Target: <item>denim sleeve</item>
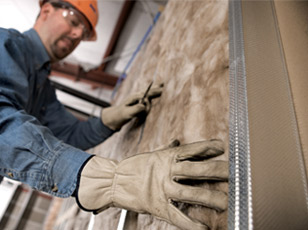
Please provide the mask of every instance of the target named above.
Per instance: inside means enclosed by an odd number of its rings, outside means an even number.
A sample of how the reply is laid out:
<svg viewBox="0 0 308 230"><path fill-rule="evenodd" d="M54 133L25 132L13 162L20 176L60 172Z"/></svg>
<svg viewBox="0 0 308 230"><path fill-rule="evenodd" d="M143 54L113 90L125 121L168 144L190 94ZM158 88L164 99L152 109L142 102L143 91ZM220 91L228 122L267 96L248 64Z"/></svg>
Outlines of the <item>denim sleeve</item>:
<svg viewBox="0 0 308 230"><path fill-rule="evenodd" d="M26 104L29 100L27 59L31 58L25 53L22 45L19 45L5 38L5 34L0 34L0 136L0 175L8 177L22 182L28 184L35 189L60 197L68 197L73 193L76 187L78 171L91 155L85 152L64 143L54 136L50 130L44 126L34 117L25 112Z"/></svg>
<svg viewBox="0 0 308 230"><path fill-rule="evenodd" d="M20 110L18 111L10 106L3 106L1 99L0 131L1 133L0 144L1 148L0 165L0 174L2 175L22 182L28 184L35 189L60 197L68 197L73 193L76 187L78 171L83 164L91 155L64 143L53 136L49 129L43 126L33 117Z"/></svg>
<svg viewBox="0 0 308 230"><path fill-rule="evenodd" d="M64 108L64 107L57 99L54 90L48 82L44 91L45 94L47 94L47 100L45 103L45 108L43 114L42 120L45 125L53 132L55 136L67 143L73 146L84 150L88 149L97 145L105 140L115 132L110 129L102 123L101 119L94 117L90 118L86 121L80 121Z"/></svg>

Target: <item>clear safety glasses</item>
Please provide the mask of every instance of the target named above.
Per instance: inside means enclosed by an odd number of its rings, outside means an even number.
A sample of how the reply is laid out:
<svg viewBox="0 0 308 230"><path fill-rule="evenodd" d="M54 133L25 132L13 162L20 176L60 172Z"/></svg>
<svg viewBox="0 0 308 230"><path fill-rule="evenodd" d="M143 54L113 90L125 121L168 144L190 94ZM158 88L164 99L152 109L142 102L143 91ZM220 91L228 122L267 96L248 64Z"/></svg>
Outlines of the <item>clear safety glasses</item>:
<svg viewBox="0 0 308 230"><path fill-rule="evenodd" d="M78 28L82 30L83 31L82 36L82 40L88 40L91 36L91 32L87 26L85 26L90 24L86 21L86 20L83 15L73 8L63 4L64 3L52 2L52 6L56 8L61 8L65 10L62 13L62 15L68 23L72 28Z"/></svg>

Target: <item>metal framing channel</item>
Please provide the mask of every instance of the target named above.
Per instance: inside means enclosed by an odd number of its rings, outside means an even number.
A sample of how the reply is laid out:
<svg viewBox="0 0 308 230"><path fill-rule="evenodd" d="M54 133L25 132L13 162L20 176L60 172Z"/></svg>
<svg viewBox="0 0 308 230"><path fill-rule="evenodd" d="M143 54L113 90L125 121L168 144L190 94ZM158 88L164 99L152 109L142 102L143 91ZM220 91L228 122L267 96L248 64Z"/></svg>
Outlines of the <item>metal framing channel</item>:
<svg viewBox="0 0 308 230"><path fill-rule="evenodd" d="M51 84L54 88L69 94L84 100L86 101L102 107L109 107L110 105L110 103L104 101L89 95L81 92L54 81L51 81Z"/></svg>
<svg viewBox="0 0 308 230"><path fill-rule="evenodd" d="M252 229L252 212L251 187L250 164L249 139L248 114L247 97L246 74L244 50L243 30L242 25L242 16L241 1L237 0L231 0L229 3L229 28L230 70L230 105L229 138L230 142L229 147L230 150L229 157L230 166L229 171L230 175L229 184L229 197L228 220L228 229L231 230Z"/></svg>

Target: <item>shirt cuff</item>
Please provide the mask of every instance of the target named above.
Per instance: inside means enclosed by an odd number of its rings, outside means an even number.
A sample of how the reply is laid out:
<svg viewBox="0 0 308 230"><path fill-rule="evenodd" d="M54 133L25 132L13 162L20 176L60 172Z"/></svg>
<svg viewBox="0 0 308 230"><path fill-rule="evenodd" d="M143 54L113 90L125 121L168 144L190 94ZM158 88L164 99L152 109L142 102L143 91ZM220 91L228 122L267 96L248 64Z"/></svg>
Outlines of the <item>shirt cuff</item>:
<svg viewBox="0 0 308 230"><path fill-rule="evenodd" d="M49 174L49 184L48 188L43 189L48 193L55 196L64 198L68 197L72 195L76 188L78 178L78 174L83 165L85 164L92 155L83 151L66 144L62 142L62 144L57 151L56 149L53 159L51 170L48 174Z"/></svg>

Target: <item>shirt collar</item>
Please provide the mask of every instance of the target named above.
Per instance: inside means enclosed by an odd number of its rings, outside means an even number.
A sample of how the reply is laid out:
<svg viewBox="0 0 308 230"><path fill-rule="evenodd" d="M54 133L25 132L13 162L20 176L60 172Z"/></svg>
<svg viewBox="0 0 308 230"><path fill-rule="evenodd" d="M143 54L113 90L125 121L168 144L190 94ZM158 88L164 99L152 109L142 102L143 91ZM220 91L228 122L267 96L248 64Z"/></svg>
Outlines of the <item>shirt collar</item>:
<svg viewBox="0 0 308 230"><path fill-rule="evenodd" d="M34 56L33 57L34 62L37 70L42 68L45 67L49 72L50 70L50 58L37 32L36 32L33 28L29 30L23 33L28 38L30 45L31 43L31 48Z"/></svg>

